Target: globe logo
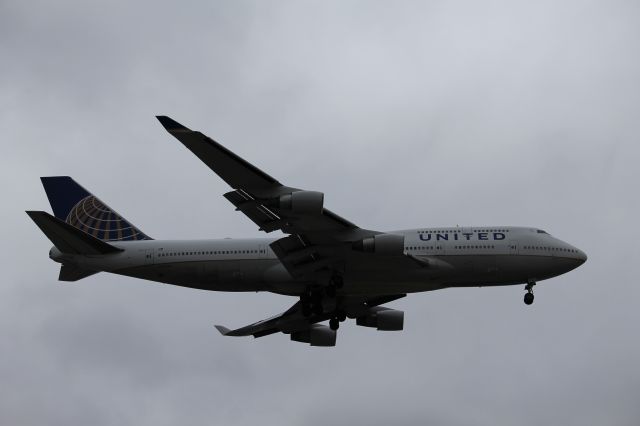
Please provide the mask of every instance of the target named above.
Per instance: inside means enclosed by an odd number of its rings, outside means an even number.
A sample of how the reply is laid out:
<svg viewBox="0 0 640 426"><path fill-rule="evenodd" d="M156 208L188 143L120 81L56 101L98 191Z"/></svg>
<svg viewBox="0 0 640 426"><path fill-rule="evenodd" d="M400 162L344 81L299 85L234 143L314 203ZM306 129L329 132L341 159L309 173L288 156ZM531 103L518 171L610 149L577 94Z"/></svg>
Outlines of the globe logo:
<svg viewBox="0 0 640 426"><path fill-rule="evenodd" d="M105 241L117 241L140 240L150 239L146 235L119 215L93 195L89 195L78 202L70 211L66 219L67 223L79 229L88 234Z"/></svg>

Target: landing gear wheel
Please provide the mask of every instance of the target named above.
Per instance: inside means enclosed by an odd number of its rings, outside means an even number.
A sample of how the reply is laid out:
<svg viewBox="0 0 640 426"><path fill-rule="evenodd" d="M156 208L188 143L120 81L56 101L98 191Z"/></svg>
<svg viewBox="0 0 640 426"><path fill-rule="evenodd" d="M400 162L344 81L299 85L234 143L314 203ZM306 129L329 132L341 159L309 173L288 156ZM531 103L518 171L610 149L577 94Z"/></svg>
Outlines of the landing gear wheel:
<svg viewBox="0 0 640 426"><path fill-rule="evenodd" d="M346 320L347 316L345 312L340 311L340 312L337 313L336 317L338 320L338 321L342 322Z"/></svg>
<svg viewBox="0 0 640 426"><path fill-rule="evenodd" d="M331 330L338 330L339 326L339 320L336 318L331 318L329 322L329 326Z"/></svg>
<svg viewBox="0 0 640 426"><path fill-rule="evenodd" d="M526 305L530 305L533 303L534 299L534 294L532 293L526 293L524 296L524 302Z"/></svg>
<svg viewBox="0 0 640 426"><path fill-rule="evenodd" d="M534 299L533 288L536 284L536 282L534 281L530 281L525 285L525 289L527 292L524 297L524 302L526 305L530 305L533 303Z"/></svg>

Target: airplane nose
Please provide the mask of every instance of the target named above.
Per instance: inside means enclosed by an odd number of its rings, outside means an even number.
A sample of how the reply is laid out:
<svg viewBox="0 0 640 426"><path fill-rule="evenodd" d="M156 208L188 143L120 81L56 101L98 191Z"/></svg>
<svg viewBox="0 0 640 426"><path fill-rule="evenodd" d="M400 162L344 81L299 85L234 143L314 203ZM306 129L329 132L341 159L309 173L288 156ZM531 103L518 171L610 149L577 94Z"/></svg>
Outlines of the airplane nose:
<svg viewBox="0 0 640 426"><path fill-rule="evenodd" d="M578 250L578 254L577 259L579 260L581 264L585 263L588 257L587 256L585 252L581 250Z"/></svg>

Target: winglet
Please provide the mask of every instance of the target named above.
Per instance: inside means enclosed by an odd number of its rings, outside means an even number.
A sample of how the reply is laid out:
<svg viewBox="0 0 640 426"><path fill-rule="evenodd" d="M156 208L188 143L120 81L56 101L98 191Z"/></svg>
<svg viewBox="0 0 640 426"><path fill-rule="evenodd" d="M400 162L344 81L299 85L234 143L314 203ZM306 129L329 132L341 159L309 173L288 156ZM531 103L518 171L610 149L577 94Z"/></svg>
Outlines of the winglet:
<svg viewBox="0 0 640 426"><path fill-rule="evenodd" d="M156 117L167 131L171 132L172 131L189 131L189 129L167 116L156 116Z"/></svg>
<svg viewBox="0 0 640 426"><path fill-rule="evenodd" d="M231 330L224 326L220 325L215 325L215 328L224 336L229 335L227 334L231 332Z"/></svg>

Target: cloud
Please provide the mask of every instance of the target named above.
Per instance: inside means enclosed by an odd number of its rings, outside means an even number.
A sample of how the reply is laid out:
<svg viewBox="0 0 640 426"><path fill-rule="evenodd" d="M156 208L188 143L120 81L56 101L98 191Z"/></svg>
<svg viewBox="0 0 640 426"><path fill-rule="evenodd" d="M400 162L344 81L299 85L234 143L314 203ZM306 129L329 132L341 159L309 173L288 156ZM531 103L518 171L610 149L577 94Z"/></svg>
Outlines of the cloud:
<svg viewBox="0 0 640 426"><path fill-rule="evenodd" d="M0 424L173 424L177 423L290 424L347 423L534 424L547 423L627 425L640 417L634 396L639 392L637 325L634 224L640 210L636 191L640 101L638 4L629 1L455 2L195 2L178 6L171 2L113 2L109 6L68 0L59 3L6 1L0 4L0 128L4 129L0 173L5 203L1 234L4 277L0 291ZM383 333L350 325L341 328L336 349L324 350L292 343L284 335L250 339L222 338L212 324L243 325L286 309L293 299L275 295L211 293L100 274L75 284L57 283L57 266L47 259L49 244L22 210L49 207L37 176L69 174L154 238L256 237L261 233L220 196L228 190L223 182L167 134L153 118L164 113L213 137L284 183L325 192L328 207L363 227L385 230L422 226L498 224L539 226L587 251L590 261L572 273L539 284L533 309L524 309L521 287L459 289L412 295L391 305L407 312L405 332Z"/></svg>

